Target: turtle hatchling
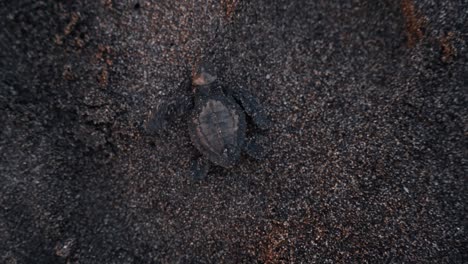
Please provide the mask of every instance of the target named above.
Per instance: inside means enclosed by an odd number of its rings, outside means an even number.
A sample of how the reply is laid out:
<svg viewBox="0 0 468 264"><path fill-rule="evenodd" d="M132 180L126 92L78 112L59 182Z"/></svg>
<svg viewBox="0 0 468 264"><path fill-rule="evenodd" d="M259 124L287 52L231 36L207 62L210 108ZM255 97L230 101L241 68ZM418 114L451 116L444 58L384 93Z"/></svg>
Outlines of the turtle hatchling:
<svg viewBox="0 0 468 264"><path fill-rule="evenodd" d="M168 121L178 117L189 116L188 125L189 134L192 142L201 155L192 162L192 174L195 179L203 179L209 171L211 163L226 168L231 168L237 164L243 151L255 159L260 159L264 154L264 150L256 141L256 136L248 138L246 134L247 122L246 114L256 127L261 130L267 129L270 123L256 99L245 90L238 87L231 89L220 84L216 76L207 64L201 64L189 85L194 96L177 98L172 102L166 102L160 105L147 124L147 129L152 132L160 132L166 128Z"/></svg>

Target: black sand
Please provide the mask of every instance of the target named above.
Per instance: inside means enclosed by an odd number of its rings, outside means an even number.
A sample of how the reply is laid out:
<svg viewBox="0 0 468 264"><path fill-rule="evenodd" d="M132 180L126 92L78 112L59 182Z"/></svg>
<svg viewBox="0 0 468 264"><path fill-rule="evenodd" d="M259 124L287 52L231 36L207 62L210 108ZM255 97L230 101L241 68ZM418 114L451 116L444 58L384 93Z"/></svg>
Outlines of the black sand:
<svg viewBox="0 0 468 264"><path fill-rule="evenodd" d="M269 1L122 1L110 0L52 1L22 0L0 2L0 263L453 263L467 263L467 169L468 5L465 1L397 0L373 1ZM190 142L184 120L176 120L165 136L144 135L140 128L161 101L177 99L184 92L178 87L202 56L214 63L221 79L227 85L242 84L259 98L275 125L266 135L270 150L267 159L260 162L243 157L238 167L230 170L215 167L204 182L195 182L189 177L190 161L197 154Z"/></svg>

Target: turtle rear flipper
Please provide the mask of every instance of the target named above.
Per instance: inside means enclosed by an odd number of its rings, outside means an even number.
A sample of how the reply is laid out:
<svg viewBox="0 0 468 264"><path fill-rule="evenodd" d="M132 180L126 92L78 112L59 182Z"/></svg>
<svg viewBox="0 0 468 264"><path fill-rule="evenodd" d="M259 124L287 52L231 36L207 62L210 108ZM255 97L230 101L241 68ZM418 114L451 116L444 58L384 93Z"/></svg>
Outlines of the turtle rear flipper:
<svg viewBox="0 0 468 264"><path fill-rule="evenodd" d="M211 166L209 161L208 161L202 157L198 157L198 158L192 161L191 171L191 175L194 180L201 180L205 179L208 173Z"/></svg>
<svg viewBox="0 0 468 264"><path fill-rule="evenodd" d="M244 148L244 152L250 157L256 160L263 160L266 156L267 152L265 148L260 143L260 141L258 137L252 137L245 143Z"/></svg>

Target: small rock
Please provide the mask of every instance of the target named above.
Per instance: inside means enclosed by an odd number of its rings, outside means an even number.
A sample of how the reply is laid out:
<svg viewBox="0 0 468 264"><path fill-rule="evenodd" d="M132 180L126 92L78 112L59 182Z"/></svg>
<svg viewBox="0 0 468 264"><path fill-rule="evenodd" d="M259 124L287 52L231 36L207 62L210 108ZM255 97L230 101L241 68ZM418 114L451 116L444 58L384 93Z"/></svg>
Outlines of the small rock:
<svg viewBox="0 0 468 264"><path fill-rule="evenodd" d="M71 238L68 239L62 242L57 242L56 246L55 247L55 254L60 257L67 258L68 258L72 249L73 248L75 239Z"/></svg>

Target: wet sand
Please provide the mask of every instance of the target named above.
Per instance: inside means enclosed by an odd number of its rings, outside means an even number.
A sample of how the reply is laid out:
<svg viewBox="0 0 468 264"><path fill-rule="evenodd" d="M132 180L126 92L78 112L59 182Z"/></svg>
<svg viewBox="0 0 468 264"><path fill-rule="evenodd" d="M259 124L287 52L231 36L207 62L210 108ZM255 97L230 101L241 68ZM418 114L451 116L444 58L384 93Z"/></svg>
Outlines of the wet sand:
<svg viewBox="0 0 468 264"><path fill-rule="evenodd" d="M466 201L467 135L468 17L462 1L411 1L282 1L111 1L43 1L23 0L0 4L0 263L15 263L464 263L468 262ZM259 162L243 155L237 167L230 169L214 167L204 181L194 181L190 176L190 163L198 154L190 141L185 118L174 119L165 134L147 134L142 128L161 103L178 100L190 94L182 85L201 59L213 62L221 83L232 88L241 87L256 95L273 123L271 129L263 133L267 157ZM254 126L249 125L249 135L257 132Z"/></svg>

